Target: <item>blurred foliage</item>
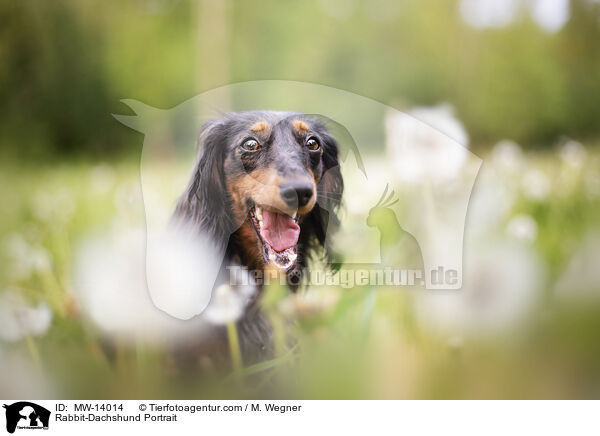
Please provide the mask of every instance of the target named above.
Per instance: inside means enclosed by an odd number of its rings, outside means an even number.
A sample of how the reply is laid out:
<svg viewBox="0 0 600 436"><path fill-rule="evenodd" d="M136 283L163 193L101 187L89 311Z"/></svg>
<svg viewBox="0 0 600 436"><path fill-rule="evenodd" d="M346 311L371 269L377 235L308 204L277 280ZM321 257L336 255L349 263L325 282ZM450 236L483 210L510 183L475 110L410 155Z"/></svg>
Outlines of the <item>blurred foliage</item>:
<svg viewBox="0 0 600 436"><path fill-rule="evenodd" d="M436 329L417 312L418 289L359 286L349 289L313 286L308 293L290 295L279 287L266 289L262 302L281 342L275 359L243 368L240 380L218 367L204 365L187 372L174 367L168 348L159 338L156 343L123 341L119 334L107 335L91 322L79 290L74 287L72 271L80 241L108 229L118 233L145 220L139 182L139 167L131 164L61 165L53 168L1 166L0 193L9 206L0 220L0 229L4 234L0 254L0 282L33 302L46 301L54 314L46 335L0 343L0 364L6 377L0 377L0 389L17 389L33 398L47 397L92 398L424 398L596 398L600 388L600 304L598 283L585 278L590 272L581 271L560 286L556 285L591 232L597 232L600 218L597 151L590 151L574 166L556 153L543 151L527 155L522 166L503 176L507 185L514 181L514 207L503 220L511 221L515 214L530 214L540 232L522 247L536 251L551 271L542 296L519 323L484 334L475 330L457 335L452 330ZM532 199L518 179L518 174L534 170L556 179L548 198ZM27 271L17 267L30 264L30 257L13 248L17 240L30 247L32 253L44 253L47 262L34 262ZM298 342L290 348L284 342L285 324ZM35 355L39 359L37 371L28 370ZM165 175L180 172L179 167L165 167ZM19 357L17 368L12 369L14 355ZM483 281L478 285L484 289L491 284ZM503 282L502 277L491 275L493 280ZM505 233L504 222L498 233ZM493 259L502 265L503 258Z"/></svg>
<svg viewBox="0 0 600 436"><path fill-rule="evenodd" d="M600 132L600 2L571 0L571 18L558 33L547 34L525 16L503 29L475 30L461 21L456 0L354 1L352 11L331 13L332 0L242 2L237 1L131 0L119 1L21 0L0 2L0 196L6 206L0 218L0 282L3 294L15 291L33 303L46 302L54 317L45 335L0 343L0 390L7 385L30 397L131 398L597 398L600 387L600 359L598 283L576 269L571 278L567 272L600 220L597 140ZM172 107L204 91L230 83L265 79L277 79L313 82L351 91L402 109L446 101L454 104L476 147L490 145L503 138L515 139L527 149L546 148L525 154L523 166L501 175L515 200L509 216L501 217L501 233L515 214L525 215L536 225L529 246L549 269L542 296L522 325L485 337L474 335L452 337L420 320L414 290L393 288L311 289L310 298L270 292L263 302L281 340L276 359L244 368L242 390L238 381L210 368L183 374L174 368L164 344L124 343L117 335L109 340L86 317L72 279L78 243L97 233L119 232L144 222L138 166L128 162L106 164L110 160L139 156L142 137L113 119L112 113L131 113L119 100L129 97L160 108ZM553 148L565 135L583 141L587 150L573 166ZM541 172L549 192L535 199L525 191L526 172ZM283 324L292 330L298 344L286 350ZM183 172L165 165L165 178ZM99 160L106 163L72 163L65 159ZM372 132L375 143L382 132Z"/></svg>
<svg viewBox="0 0 600 436"><path fill-rule="evenodd" d="M473 30L461 21L456 1L437 0L375 1L356 0L351 12L334 17L322 1L288 2L269 0L257 4L230 0L217 7L209 1L135 0L104 2L65 0L49 2L25 0L0 2L0 105L3 154L43 160L64 155L106 157L139 152L141 137L120 125L109 114L128 112L118 100L132 97L157 107L171 107L203 91L233 82L266 79L309 81L345 89L400 108L448 101L455 105L475 144L488 144L507 137L530 147L551 143L563 134L582 140L599 134L600 100L600 3L583 0L571 0L571 19L555 34L546 34L526 16L504 29Z"/></svg>

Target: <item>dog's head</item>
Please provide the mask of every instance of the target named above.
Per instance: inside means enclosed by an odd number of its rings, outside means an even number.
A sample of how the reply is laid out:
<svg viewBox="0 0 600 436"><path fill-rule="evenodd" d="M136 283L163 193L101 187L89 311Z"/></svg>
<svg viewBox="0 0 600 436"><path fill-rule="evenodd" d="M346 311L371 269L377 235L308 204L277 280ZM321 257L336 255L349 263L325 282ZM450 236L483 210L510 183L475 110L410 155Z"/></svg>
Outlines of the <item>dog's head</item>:
<svg viewBox="0 0 600 436"><path fill-rule="evenodd" d="M201 135L202 148L188 188L178 204L176 215L187 219L212 235L218 243L228 244L230 236L234 235L228 249L241 257L243 263L252 267L270 264L284 270L290 270L298 264L303 267L309 251L325 244L326 230L337 226L336 211L340 203L343 187L338 160L338 147L336 141L328 132L324 123L315 117L295 113L258 111L226 114L223 118L208 123L203 127Z"/></svg>

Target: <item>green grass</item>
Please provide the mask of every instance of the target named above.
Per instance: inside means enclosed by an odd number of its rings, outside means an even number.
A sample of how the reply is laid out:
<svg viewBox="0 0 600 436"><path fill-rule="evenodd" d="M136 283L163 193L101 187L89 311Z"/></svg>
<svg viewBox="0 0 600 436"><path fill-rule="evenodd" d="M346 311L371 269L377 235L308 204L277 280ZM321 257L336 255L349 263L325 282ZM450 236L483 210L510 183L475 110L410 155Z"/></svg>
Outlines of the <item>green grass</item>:
<svg viewBox="0 0 600 436"><path fill-rule="evenodd" d="M43 382L31 388L33 396L104 398L460 398L596 398L600 388L600 290L588 271L574 276L582 279L564 284L560 299L556 294L557 284L584 240L599 229L600 215L597 187L599 155L590 150L582 168L568 168L554 152L525 157L526 168L536 168L548 175L553 185L547 199L533 200L515 188L513 205L493 237L505 239L504 226L515 214L527 214L537 222L537 239L527 247L542 261L544 274L542 297L514 324L484 334L472 329L455 330L436 327L425 320L417 309L422 291L409 288L357 287L350 289L317 287L294 296L268 288L264 302L266 312L274 323L279 342L276 359L237 369L234 375L208 364L203 370L180 372L173 364L166 346L132 341L118 335L104 335L84 311L73 278L79 244L87 238L130 226L143 225L144 213L139 197L139 168L131 163L97 167L84 164L31 168L2 164L0 171L0 192L4 206L1 221L0 280L3 290L22 294L32 305L44 301L54 313L50 328L41 336L28 336L16 342L0 341L0 366L34 367ZM0 384L10 394L15 387L4 374ZM285 340L286 331L292 332L297 342L290 347ZM28 250L19 256L18 247L24 243ZM582 292L589 296L576 298Z"/></svg>

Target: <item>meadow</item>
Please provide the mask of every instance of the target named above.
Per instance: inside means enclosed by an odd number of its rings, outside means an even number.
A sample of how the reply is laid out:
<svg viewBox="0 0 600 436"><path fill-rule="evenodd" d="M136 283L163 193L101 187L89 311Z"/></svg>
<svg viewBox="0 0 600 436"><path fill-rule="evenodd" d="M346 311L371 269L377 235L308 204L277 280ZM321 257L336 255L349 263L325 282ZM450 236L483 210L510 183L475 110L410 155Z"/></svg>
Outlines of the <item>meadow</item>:
<svg viewBox="0 0 600 436"><path fill-rule="evenodd" d="M180 371L173 362L168 341L152 328L153 318L145 318L139 312L155 310L139 290L139 282L117 263L128 256L136 260L144 244L144 213L138 162L127 160L116 163L62 163L11 166L9 161L0 164L0 196L5 204L0 221L0 362L0 391L3 397L52 398L579 398L597 398L600 388L600 168L600 155L594 145L568 140L539 151L524 151L515 143L502 142L482 154L485 171L494 171L495 179L480 175L472 202L479 204L467 221L466 239L475 234L466 249L477 254L465 263L465 285L461 291L435 291L409 287L361 286L312 286L292 295L280 286L269 286L261 303L275 327L276 359L249 366L240 364L231 333L232 366L223 369L208 361L197 362L197 371ZM88 241L101 244L111 240L121 255L111 263L96 262ZM79 288L81 275L94 282L93 296ZM290 331L297 340L291 347L284 338ZM345 250L364 248L346 243ZM177 168L165 169L175 177ZM127 294L129 285L138 293Z"/></svg>

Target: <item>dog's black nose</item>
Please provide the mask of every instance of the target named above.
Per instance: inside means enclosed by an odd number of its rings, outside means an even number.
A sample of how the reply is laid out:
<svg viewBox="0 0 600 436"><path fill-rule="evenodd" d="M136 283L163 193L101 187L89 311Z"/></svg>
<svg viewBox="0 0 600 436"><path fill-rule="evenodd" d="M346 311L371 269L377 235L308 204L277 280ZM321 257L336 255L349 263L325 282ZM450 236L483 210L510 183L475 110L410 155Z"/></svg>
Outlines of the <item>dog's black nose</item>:
<svg viewBox="0 0 600 436"><path fill-rule="evenodd" d="M280 195L287 205L301 207L306 205L311 199L313 195L313 187L311 183L306 181L296 181L282 184L280 188Z"/></svg>

